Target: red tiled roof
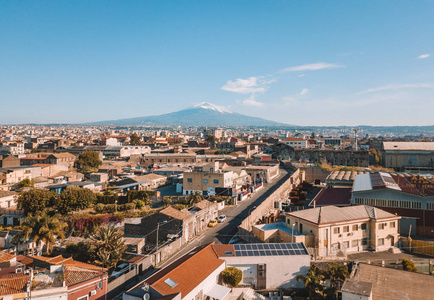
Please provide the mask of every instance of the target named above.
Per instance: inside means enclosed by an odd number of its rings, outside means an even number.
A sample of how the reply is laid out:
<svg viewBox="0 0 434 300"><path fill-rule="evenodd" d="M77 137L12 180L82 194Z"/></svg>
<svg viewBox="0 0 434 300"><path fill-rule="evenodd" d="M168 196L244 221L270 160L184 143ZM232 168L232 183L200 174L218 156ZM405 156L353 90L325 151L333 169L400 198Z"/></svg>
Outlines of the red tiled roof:
<svg viewBox="0 0 434 300"><path fill-rule="evenodd" d="M14 258L15 258L15 255L5 252L1 251L3 252L0 252L0 263L4 262L9 261Z"/></svg>
<svg viewBox="0 0 434 300"><path fill-rule="evenodd" d="M26 287L27 283L30 279L30 275L16 274L13 274L9 275L3 275L0 279L0 296L10 295L24 293L26 292Z"/></svg>
<svg viewBox="0 0 434 300"><path fill-rule="evenodd" d="M351 195L352 188L323 188L315 197L309 204L309 206L316 206L325 206L329 205L340 206L346 206L350 205Z"/></svg>
<svg viewBox="0 0 434 300"><path fill-rule="evenodd" d="M230 244L219 244L217 245L212 245L212 247L218 257L229 256L234 256L235 254L234 246ZM230 250L233 254L231 255L227 255L226 252L230 252Z"/></svg>
<svg viewBox="0 0 434 300"><path fill-rule="evenodd" d="M181 297L185 296L189 293L199 284L203 281L213 272L225 262L218 258L211 244L206 246L196 248L182 257L180 258L180 262L177 261L157 273L145 281L164 296L176 293L181 293ZM163 281L169 278L174 281L176 284L173 288Z"/></svg>
<svg viewBox="0 0 434 300"><path fill-rule="evenodd" d="M99 271L93 271L73 266L66 266L64 276L65 274L65 279L67 286L73 285L93 278L103 275L103 272Z"/></svg>

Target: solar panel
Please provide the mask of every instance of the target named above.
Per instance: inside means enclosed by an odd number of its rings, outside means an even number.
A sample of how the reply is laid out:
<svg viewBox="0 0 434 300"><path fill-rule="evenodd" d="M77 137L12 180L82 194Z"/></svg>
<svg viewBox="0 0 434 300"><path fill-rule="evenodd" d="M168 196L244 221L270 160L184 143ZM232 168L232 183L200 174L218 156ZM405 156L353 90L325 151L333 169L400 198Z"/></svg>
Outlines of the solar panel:
<svg viewBox="0 0 434 300"><path fill-rule="evenodd" d="M284 255L283 250L277 250L278 255Z"/></svg>
<svg viewBox="0 0 434 300"><path fill-rule="evenodd" d="M274 244L270 244L269 247L271 249L275 249L275 245Z"/></svg>
<svg viewBox="0 0 434 300"><path fill-rule="evenodd" d="M309 254L302 243L266 243L262 244L241 244L233 245L235 250L235 256L271 256L294 255L307 255Z"/></svg>
<svg viewBox="0 0 434 300"><path fill-rule="evenodd" d="M256 251L253 251L255 256L259 256L259 254L260 256L259 251L255 250Z"/></svg>
<svg viewBox="0 0 434 300"><path fill-rule="evenodd" d="M265 256L266 255L266 251L262 250L259 251L260 255L261 256Z"/></svg>
<svg viewBox="0 0 434 300"><path fill-rule="evenodd" d="M241 251L235 251L235 255L237 256L241 256Z"/></svg>
<svg viewBox="0 0 434 300"><path fill-rule="evenodd" d="M261 244L260 244L258 245L257 245L259 250L263 250L264 248L265 247Z"/></svg>
<svg viewBox="0 0 434 300"><path fill-rule="evenodd" d="M277 250L271 250L272 255L277 255Z"/></svg>
<svg viewBox="0 0 434 300"><path fill-rule="evenodd" d="M252 245L252 249L255 250L259 249L258 248L257 245Z"/></svg>

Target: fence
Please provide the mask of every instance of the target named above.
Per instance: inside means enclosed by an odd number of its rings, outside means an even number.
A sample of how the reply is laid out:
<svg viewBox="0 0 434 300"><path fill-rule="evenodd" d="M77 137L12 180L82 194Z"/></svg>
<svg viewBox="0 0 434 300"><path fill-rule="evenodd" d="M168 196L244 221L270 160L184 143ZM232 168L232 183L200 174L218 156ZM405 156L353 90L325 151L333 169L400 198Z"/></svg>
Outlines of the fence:
<svg viewBox="0 0 434 300"><path fill-rule="evenodd" d="M401 248L406 251L408 252L412 252L434 257L434 243L427 242L420 240L416 240L410 239L410 240L406 237L401 237Z"/></svg>

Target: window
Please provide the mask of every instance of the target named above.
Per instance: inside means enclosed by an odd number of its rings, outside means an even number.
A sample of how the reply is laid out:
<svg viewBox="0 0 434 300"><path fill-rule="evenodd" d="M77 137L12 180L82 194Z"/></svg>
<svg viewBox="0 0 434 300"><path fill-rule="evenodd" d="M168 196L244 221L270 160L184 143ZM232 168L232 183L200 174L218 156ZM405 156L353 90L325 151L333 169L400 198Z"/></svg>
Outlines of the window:
<svg viewBox="0 0 434 300"><path fill-rule="evenodd" d="M362 230L366 230L367 229L367 225L368 224L365 223L361 224L361 228Z"/></svg>
<svg viewBox="0 0 434 300"><path fill-rule="evenodd" d="M213 182L215 184L219 184L219 180L218 179L214 179Z"/></svg>
<svg viewBox="0 0 434 300"><path fill-rule="evenodd" d="M340 227L335 227L333 230L334 234L339 234L340 232Z"/></svg>
<svg viewBox="0 0 434 300"><path fill-rule="evenodd" d="M358 231L358 225L352 225L352 231Z"/></svg>
<svg viewBox="0 0 434 300"><path fill-rule="evenodd" d="M290 224L290 219L287 219L287 224Z"/></svg>
<svg viewBox="0 0 434 300"><path fill-rule="evenodd" d="M171 278L167 278L167 279L163 281L170 286L171 288L175 288L173 287L177 286L178 283L177 283L173 280Z"/></svg>
<svg viewBox="0 0 434 300"><path fill-rule="evenodd" d="M78 300L88 300L88 296L86 295L78 298L76 299Z"/></svg>
<svg viewBox="0 0 434 300"><path fill-rule="evenodd" d="M343 232L345 233L349 232L349 226L343 226Z"/></svg>
<svg viewBox="0 0 434 300"><path fill-rule="evenodd" d="M390 222L390 228L395 228L396 224L395 222Z"/></svg>
<svg viewBox="0 0 434 300"><path fill-rule="evenodd" d="M378 238L378 246L383 246L384 244L384 238L380 238L379 240Z"/></svg>
<svg viewBox="0 0 434 300"><path fill-rule="evenodd" d="M358 247L358 240L352 240L351 245L353 247Z"/></svg>
<svg viewBox="0 0 434 300"><path fill-rule="evenodd" d="M344 241L343 244L343 248L345 249L349 248L349 241Z"/></svg>
<svg viewBox="0 0 434 300"><path fill-rule="evenodd" d="M192 183L192 178L187 178L187 182L190 183Z"/></svg>
<svg viewBox="0 0 434 300"><path fill-rule="evenodd" d="M203 179L203 183L206 184L208 184L208 179Z"/></svg>
<svg viewBox="0 0 434 300"><path fill-rule="evenodd" d="M368 245L368 239L367 238L363 238L362 241L362 245Z"/></svg>
<svg viewBox="0 0 434 300"><path fill-rule="evenodd" d="M381 223L379 224L378 225L378 229L380 230L384 230L385 228L386 223Z"/></svg>

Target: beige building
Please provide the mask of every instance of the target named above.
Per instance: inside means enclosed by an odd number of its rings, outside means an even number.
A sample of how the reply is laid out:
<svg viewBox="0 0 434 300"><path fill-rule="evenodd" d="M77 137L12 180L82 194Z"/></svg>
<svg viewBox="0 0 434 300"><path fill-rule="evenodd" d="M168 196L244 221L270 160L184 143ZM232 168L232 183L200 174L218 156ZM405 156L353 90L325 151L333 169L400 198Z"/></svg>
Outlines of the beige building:
<svg viewBox="0 0 434 300"><path fill-rule="evenodd" d="M393 168L399 171L403 170L407 170L411 171L412 169L425 168L432 170L434 170L434 142L383 142L382 154L383 160L383 165L388 168Z"/></svg>
<svg viewBox="0 0 434 300"><path fill-rule="evenodd" d="M233 171L224 172L220 171L216 172L198 171L194 171L190 172L184 172L183 181L183 195L188 195L198 191L202 195L215 195L215 187L224 187L229 188L233 186L234 175Z"/></svg>
<svg viewBox="0 0 434 300"><path fill-rule="evenodd" d="M399 236L398 231L399 221L401 217L371 206L365 205L341 207L329 206L298 211L285 214L286 225L296 236L301 235L309 236L310 242L306 246L316 248L318 256L322 257L338 255L341 251L344 254L367 250L384 251L397 246Z"/></svg>

